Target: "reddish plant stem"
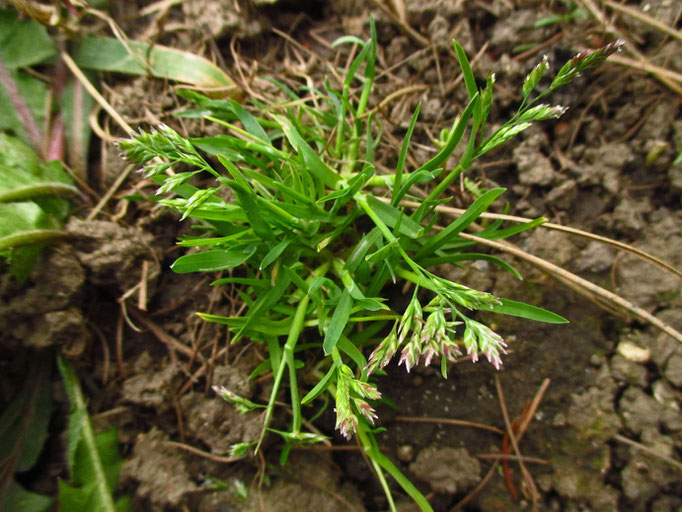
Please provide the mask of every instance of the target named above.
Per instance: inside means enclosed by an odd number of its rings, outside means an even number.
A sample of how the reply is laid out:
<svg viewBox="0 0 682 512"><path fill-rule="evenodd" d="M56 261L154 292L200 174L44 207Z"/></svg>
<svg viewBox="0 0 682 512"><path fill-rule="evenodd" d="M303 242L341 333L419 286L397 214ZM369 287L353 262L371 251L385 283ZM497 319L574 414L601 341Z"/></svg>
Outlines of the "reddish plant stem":
<svg viewBox="0 0 682 512"><path fill-rule="evenodd" d="M0 57L0 84L5 88L20 121L21 121L30 143L34 149L42 158L44 155L41 132L33 114L25 99L19 91L16 82Z"/></svg>

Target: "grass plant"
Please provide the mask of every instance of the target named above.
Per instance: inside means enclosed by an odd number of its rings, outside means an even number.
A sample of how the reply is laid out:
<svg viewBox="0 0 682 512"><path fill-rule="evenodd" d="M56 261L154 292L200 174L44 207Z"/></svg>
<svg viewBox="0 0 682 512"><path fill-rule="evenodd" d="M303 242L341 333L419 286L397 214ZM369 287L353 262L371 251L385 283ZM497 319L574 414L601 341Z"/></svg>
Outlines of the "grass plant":
<svg viewBox="0 0 682 512"><path fill-rule="evenodd" d="M477 243L460 235L504 193L502 187L482 192L463 213L441 230L432 229L441 221L436 208L448 200L447 190L479 158L539 121L558 118L566 108L542 103L542 99L618 49L620 42L576 55L548 81L549 64L545 58L524 79L518 111L498 129L486 129L494 92L494 75L479 89L464 51L457 41L453 43L469 98L467 106L443 135L441 146L428 161L409 171L405 164L421 108L413 114L391 174L377 174L375 151L382 137L382 124L369 108L376 71L377 38L373 21L369 40L341 37L334 45L357 44L357 52L340 87L334 89L328 80L322 88L294 90L273 80L287 99L266 104L253 100L249 109L232 99L216 100L188 90L181 93L198 106L180 115L204 119L225 127L224 135L188 139L165 125L120 142L129 160L145 165L145 173L159 184L160 203L196 221L197 235L183 237L178 245L193 249L173 262L172 269L179 273L228 271L228 275L213 282L213 286L235 285L247 309L241 317L228 317L199 313L204 320L227 325L234 344L245 338L266 346L269 358L255 369L251 377L272 371L273 385L267 404L254 404L223 388L214 388L219 395L242 408L264 407L263 433L253 449L258 452L268 432L276 432L285 441L280 461L286 461L291 445L321 441L321 435L301 428L308 406L318 398L335 404L336 427L345 438L356 436L386 493L391 511L396 508L385 475L389 473L423 510L432 510L426 498L377 447L375 403L381 399L378 375L397 356L408 372L417 364L438 361L445 378L449 362L466 353L474 362L484 357L499 370L506 347L503 338L473 316L477 310L560 324L566 319L538 307L498 297L439 276L434 269L437 265L483 259L520 276L514 268L494 256L471 251ZM476 237L499 241L544 223L544 218L527 223L507 225L501 220L489 221ZM292 415L288 430L274 430L271 426L276 401L287 384ZM411 297L406 308L400 310L388 289L390 284L411 284ZM317 376L317 384L305 391L298 382L301 374ZM451 167L450 158L461 143L465 147L457 164ZM192 185L199 175L214 181L208 188ZM312 350L316 354L313 367L303 364ZM409 209L401 205L403 199L411 201ZM550 84L539 92L540 81ZM417 185L425 194L413 194Z"/></svg>

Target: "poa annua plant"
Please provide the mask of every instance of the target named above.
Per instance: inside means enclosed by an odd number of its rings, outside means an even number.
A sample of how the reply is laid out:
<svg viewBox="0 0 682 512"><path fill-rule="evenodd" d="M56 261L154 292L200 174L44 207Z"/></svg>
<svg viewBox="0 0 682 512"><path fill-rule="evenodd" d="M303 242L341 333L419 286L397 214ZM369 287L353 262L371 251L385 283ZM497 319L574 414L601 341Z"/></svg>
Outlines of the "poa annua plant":
<svg viewBox="0 0 682 512"><path fill-rule="evenodd" d="M541 103L542 98L615 52L617 44L577 55L560 69L544 92L536 89L550 67L545 57L523 81L521 106L511 119L488 135L485 128L494 93L494 75L480 91L461 45L453 42L469 97L468 104L444 136L442 145L434 157L412 170L406 169L406 157L419 115L417 106L397 155L395 173L378 175L373 156L381 138L381 123L368 107L375 75L376 33L372 22L370 39L343 37L334 44L357 44L360 48L339 91L326 82L323 89L297 92L273 80L287 97L287 102L264 104L255 101L249 110L234 100L213 100L189 91L182 94L199 106L182 115L203 118L225 127L225 135L187 139L165 125L120 143L128 159L145 165L145 173L158 182L163 204L196 221L201 234L182 238L178 245L200 249L177 259L172 267L175 272L213 272L236 269L212 285L236 285L248 309L240 318L198 313L204 320L229 326L234 344L245 337L264 344L270 357L254 371L254 375L272 370L273 385L268 404L254 404L221 387L215 391L244 410L264 407L264 426L256 452L268 431L277 432L285 440L281 460L285 461L292 444L321 441L321 436L301 429L304 407L317 400L334 403L337 430L346 438L357 436L384 489L391 509L396 510L384 473L390 474L424 511L432 508L420 492L379 449L375 438L376 401L382 397L375 376L396 357L408 372L418 363L439 361L445 377L448 363L466 352L474 361L483 356L499 370L507 344L489 327L470 317L476 310L563 324L564 318L537 307L497 297L438 276L431 269L439 264L484 259L516 273L511 266L491 255L472 252L473 242L460 236L505 190L498 188L481 193L464 213L439 231L433 229L439 220L434 207L448 200L444 193L476 160L538 121L558 118L566 109ZM287 377L292 417L287 431L271 429L274 406ZM541 224L544 218L527 224L504 227L500 221L489 224L476 236L500 240ZM395 311L385 291L390 282L403 284L407 281L415 287L406 310ZM213 178L214 186L199 189L188 182L199 173ZM458 144L466 144L461 158L454 168L445 167ZM318 380L304 395L298 380L302 372ZM302 351L316 351L318 361L312 368L302 364ZM429 191L425 199L409 193L417 183ZM410 211L400 205L406 197L420 204ZM233 201L224 200L226 188L235 196ZM237 452L244 454L249 447L240 445Z"/></svg>

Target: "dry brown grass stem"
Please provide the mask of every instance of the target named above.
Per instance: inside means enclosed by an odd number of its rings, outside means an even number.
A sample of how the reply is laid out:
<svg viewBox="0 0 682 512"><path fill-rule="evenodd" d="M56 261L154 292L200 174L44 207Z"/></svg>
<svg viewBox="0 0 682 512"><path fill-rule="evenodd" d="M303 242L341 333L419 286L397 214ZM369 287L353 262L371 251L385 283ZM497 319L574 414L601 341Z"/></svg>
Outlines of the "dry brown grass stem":
<svg viewBox="0 0 682 512"><path fill-rule="evenodd" d="M607 304L625 311L653 325L669 335L682 344L682 334L647 311L637 306L620 296L545 260L524 251L509 242L505 242L489 240L466 233L459 233L461 237L499 250L513 255L537 267L570 287L582 295L592 300L601 306Z"/></svg>
<svg viewBox="0 0 682 512"><path fill-rule="evenodd" d="M609 57L609 61L629 67L637 71L651 73L661 78L662 77L672 81L682 83L682 74L676 72L650 63L649 61L643 61L631 59L620 55L613 55ZM681 90L676 84L675 92L679 92Z"/></svg>
<svg viewBox="0 0 682 512"><path fill-rule="evenodd" d="M460 420L449 418L414 417L402 416L398 416L394 418L395 421L411 423L432 423L475 428L483 430L487 430L504 436L504 431L498 428L492 426L464 420Z"/></svg>
<svg viewBox="0 0 682 512"><path fill-rule="evenodd" d="M564 232L606 244L628 252L646 261L651 263L681 279L682 279L682 272L659 258L628 244L575 228L547 222L538 227L541 228ZM485 212L480 217L485 218L524 223L532 222L534 219L510 215L491 213ZM449 207L441 205L435 208L437 211L456 216L463 214L466 210L457 208ZM419 203L411 201L401 201L401 204L413 208L419 207Z"/></svg>
<svg viewBox="0 0 682 512"><path fill-rule="evenodd" d="M679 470L682 470L682 463L670 457L644 445L641 443L637 442L618 434L613 437L618 441L627 444L643 452L653 456L662 460Z"/></svg>
<svg viewBox="0 0 682 512"><path fill-rule="evenodd" d="M184 450L217 463L232 463L244 460L244 457L224 457L215 455L204 451L189 445L172 441L163 441L162 444Z"/></svg>
<svg viewBox="0 0 682 512"><path fill-rule="evenodd" d="M605 0L603 4L616 11L626 14L655 28L660 31L665 33L682 42L682 32L666 24L661 22L637 9L624 5L615 2L610 0Z"/></svg>
<svg viewBox="0 0 682 512"><path fill-rule="evenodd" d="M67 66L76 78L90 94L95 100L112 118L124 131L127 135L134 135L134 130L97 90L80 69L70 56L66 52L62 52L61 56Z"/></svg>
<svg viewBox="0 0 682 512"><path fill-rule="evenodd" d="M431 43L429 39L424 36L413 28L404 20L398 15L388 8L382 0L370 0L370 3L379 9L408 36L421 46L426 47L430 46Z"/></svg>
<svg viewBox="0 0 682 512"><path fill-rule="evenodd" d="M506 406L504 395L499 377L496 373L494 379L496 389L499 401L500 407L504 420L508 436L514 451L518 459L518 463L522 473L523 479L523 485L535 507L540 498L540 496L532 476L526 467L519 447L520 437L517 441L517 436L512 425Z"/></svg>
<svg viewBox="0 0 682 512"><path fill-rule="evenodd" d="M625 44L624 49L636 60L627 59L617 55L609 56L612 62L631 67L637 70L643 70L651 73L661 82L677 94L682 96L682 86L672 79L670 74L675 73L651 64L644 54L637 49L633 44L629 42ZM588 11L607 32L618 38L628 39L613 23L609 21L603 13L592 0L579 0L580 4Z"/></svg>

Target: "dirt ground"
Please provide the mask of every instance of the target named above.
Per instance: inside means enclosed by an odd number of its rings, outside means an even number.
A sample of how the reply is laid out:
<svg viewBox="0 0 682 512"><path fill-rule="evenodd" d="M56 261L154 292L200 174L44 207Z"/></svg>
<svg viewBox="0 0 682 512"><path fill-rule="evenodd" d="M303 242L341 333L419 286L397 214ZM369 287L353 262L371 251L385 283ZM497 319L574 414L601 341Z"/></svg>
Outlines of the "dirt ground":
<svg viewBox="0 0 682 512"><path fill-rule="evenodd" d="M119 494L131 494L136 510L183 511L312 511L386 510L386 498L356 445L335 434L331 408L316 421L316 427L333 439L333 449L294 449L286 467L278 466L278 439L271 438L263 456L227 463L230 445L257 440L263 418L256 412L243 415L210 392L210 384L224 385L255 401L267 400L268 380L247 378L265 351L245 342L229 346L224 329L201 321L194 313L235 314L241 308L235 290L208 287L215 276L173 274L168 265L181 254L174 240L189 229L173 214L150 203L127 200L131 194L153 195L154 186L134 172L95 219L85 220L92 207L79 208L68 225L72 240L49 249L26 287L5 280L0 289L1 370L0 401L8 403L25 376L29 351L60 350L76 363L97 429L116 426L125 460ZM455 364L446 381L432 368L419 367L409 374L392 363L379 388L397 407L381 406L380 447L425 493L436 511L465 510L478 511L531 510L532 485L538 494L537 510L670 512L682 510L682 345L652 325L606 310L527 264L505 255L523 273L523 282L484 263L441 271L471 287L544 307L570 319L568 326L550 326L519 319L490 317L511 348L499 373L487 364ZM469 54L478 80L496 72L497 92L490 122L504 122L519 102L518 91L526 75L545 53L553 70L583 48L599 46L615 38L591 13L535 26L550 16L571 14L570 2L428 0L397 2L385 1L189 0L171 3L143 17L139 13L149 2L112 2L112 14L130 38L142 37L209 56L222 66L248 91L274 92L262 77L274 77L294 87L305 85L305 76L322 85L327 68L344 62L329 43L345 32L367 38L370 12L378 23L380 79L373 104L404 86L423 85L389 103L381 113L384 131L401 140L415 106L423 101L413 158L420 163L428 158L427 145L462 109L467 97L450 44L455 37ZM622 63L608 63L553 95L551 102L571 107L561 119L536 126L476 164L468 178L481 187L505 186L512 215L539 217L628 243L682 269L682 164L673 164L682 148L682 96L654 77ZM621 250L561 232L539 229L512 239L517 246L621 295L676 329L682 329L681 278ZM148 127L162 121L199 137L204 126L171 116L183 103L168 85L154 79L111 77L106 92L113 106L134 126ZM614 10L603 10L604 17L634 41L651 63L682 74L682 43L646 23ZM57 476L67 476L62 451L64 419L56 414L40 468L25 477L27 488L55 494ZM103 195L127 165L110 144L103 143L91 151L90 186ZM496 454L513 456L503 414L517 424L536 398L536 408L520 445L525 470L515 460L495 461ZM648 15L678 28L682 22L680 2L654 0L642 3ZM379 149L379 160L389 168L399 151L388 143ZM472 197L460 186L452 188L453 206L467 206ZM395 484L400 511L418 510ZM66 397L56 375L53 395L66 411Z"/></svg>

